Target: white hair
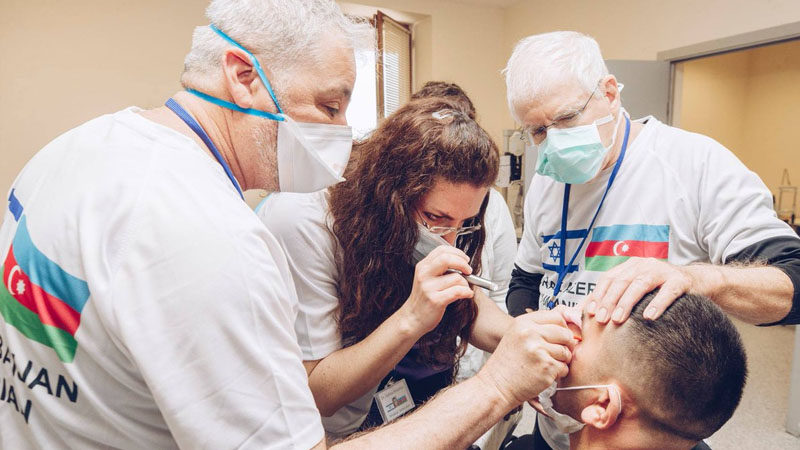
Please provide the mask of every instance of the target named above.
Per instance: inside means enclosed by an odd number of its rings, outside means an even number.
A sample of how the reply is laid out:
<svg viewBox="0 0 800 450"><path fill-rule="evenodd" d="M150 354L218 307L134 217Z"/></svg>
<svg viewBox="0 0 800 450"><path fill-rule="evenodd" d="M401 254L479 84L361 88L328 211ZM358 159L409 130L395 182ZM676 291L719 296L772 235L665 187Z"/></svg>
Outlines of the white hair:
<svg viewBox="0 0 800 450"><path fill-rule="evenodd" d="M589 36L573 31L557 31L527 37L518 42L503 72L506 81L508 106L512 115L516 121L522 123L517 113L517 108L532 101L536 101L549 94L553 88L569 83L576 83L588 93L594 91L599 81L609 73L596 41Z"/></svg>
<svg viewBox="0 0 800 450"><path fill-rule="evenodd" d="M206 11L208 21L259 58L260 63L277 80L269 80L271 84L279 84L291 74L294 69L314 63L318 56L321 42L339 37L355 50L374 46L374 30L366 21L345 16L334 0L212 0ZM194 29L191 49L185 58L181 81L184 86L197 88L214 86L222 77L221 64L224 51L232 46L207 26L199 26Z"/></svg>

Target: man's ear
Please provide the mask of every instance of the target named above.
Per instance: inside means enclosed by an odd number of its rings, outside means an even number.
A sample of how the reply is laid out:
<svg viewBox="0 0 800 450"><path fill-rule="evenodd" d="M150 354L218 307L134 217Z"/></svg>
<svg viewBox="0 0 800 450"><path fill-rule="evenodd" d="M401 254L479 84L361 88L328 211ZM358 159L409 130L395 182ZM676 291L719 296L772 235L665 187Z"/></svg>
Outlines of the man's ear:
<svg viewBox="0 0 800 450"><path fill-rule="evenodd" d="M255 82L259 77L248 54L241 50L236 48L229 48L224 53L222 62L224 83L232 99L233 103L243 108L253 108L256 91L260 84Z"/></svg>
<svg viewBox="0 0 800 450"><path fill-rule="evenodd" d="M581 412L581 421L588 425L601 430L607 429L615 424L622 409L621 394L618 386L612 384L604 390L599 390L600 393L591 404L584 408Z"/></svg>
<svg viewBox="0 0 800 450"><path fill-rule="evenodd" d="M612 108L617 106L620 102L620 96L619 85L614 75L607 75L601 80L600 84L600 88L603 95L609 102L611 104Z"/></svg>

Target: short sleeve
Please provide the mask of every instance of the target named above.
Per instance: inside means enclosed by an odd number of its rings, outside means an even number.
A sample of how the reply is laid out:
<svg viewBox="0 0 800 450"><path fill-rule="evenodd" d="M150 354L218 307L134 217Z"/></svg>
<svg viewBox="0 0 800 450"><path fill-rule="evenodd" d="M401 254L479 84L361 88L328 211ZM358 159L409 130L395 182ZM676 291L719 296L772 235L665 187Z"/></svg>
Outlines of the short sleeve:
<svg viewBox="0 0 800 450"><path fill-rule="evenodd" d="M514 260L516 256L517 248L516 232L510 212L501 194L494 189L490 189L490 197L486 214L491 216L485 221L493 228L486 231L491 241L484 245L492 245L491 273L488 274L490 279L499 285L499 290L489 293L489 297L502 309L506 311L505 300L511 278L511 273L514 268Z"/></svg>
<svg viewBox="0 0 800 450"><path fill-rule="evenodd" d="M338 272L335 259L333 236L327 226L327 195L325 191L309 194L277 193L271 194L258 210L258 216L274 236L284 252L291 272L298 301L298 315L294 326L304 359L309 361L322 359L342 347L337 318L339 302L338 295Z"/></svg>
<svg viewBox="0 0 800 450"><path fill-rule="evenodd" d="M144 194L156 199L136 213L144 217L108 287L113 306L108 329L119 339L118 345L139 369L177 444L182 448L241 448L308 449L324 439L324 431L310 389L293 328L297 308L288 267L277 243L245 205L214 197L193 205L192 198L176 198L185 191L154 188ZM213 213L196 205L215 204Z"/></svg>
<svg viewBox="0 0 800 450"><path fill-rule="evenodd" d="M728 150L713 140L699 135L693 135L705 149L695 149L697 153L706 155L702 161L702 178L699 182L699 220L697 233L701 245L707 252L711 262L717 264L724 263L732 255L755 243L771 238L782 236L796 236L789 226L778 219L773 207L771 193L757 175L748 169Z"/></svg>

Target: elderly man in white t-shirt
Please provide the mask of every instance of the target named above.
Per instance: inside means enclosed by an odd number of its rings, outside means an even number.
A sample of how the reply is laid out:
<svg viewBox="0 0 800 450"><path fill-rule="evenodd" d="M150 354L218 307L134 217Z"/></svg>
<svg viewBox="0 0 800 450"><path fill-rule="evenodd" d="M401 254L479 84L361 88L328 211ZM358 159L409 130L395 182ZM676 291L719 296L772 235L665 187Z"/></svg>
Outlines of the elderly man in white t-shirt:
<svg viewBox="0 0 800 450"><path fill-rule="evenodd" d="M525 226L507 299L509 312L516 316L528 309L548 309L560 304L584 306L586 313L601 323L623 323L644 294L661 287L642 315L649 320L656 320L675 299L685 293L707 296L726 312L754 324L800 323L800 270L800 241L790 227L776 218L769 192L760 179L723 146L707 137L670 127L651 117L631 121L621 104L619 83L608 71L594 39L576 32L555 32L527 37L518 43L505 70L509 109L525 130L532 151L537 151L536 170L525 204ZM540 416L538 429L546 442L538 447L568 448L567 436L557 431L552 421Z"/></svg>
<svg viewBox="0 0 800 450"><path fill-rule="evenodd" d="M0 448L323 448L327 446L293 329L298 306L286 260L276 241L243 201L242 191L250 188L310 192L338 182L353 139L344 117L355 76L354 49L367 27L352 23L331 0L213 0L206 13L212 25L196 28L182 79L186 91L175 94L163 107L145 111L134 107L97 118L58 137L33 157L15 180L8 195L0 235L3 280L0 299ZM566 326L567 312L550 312L518 319L497 347L496 355L477 376L447 391L409 418L347 443L344 447L465 447L511 409L536 395L567 369L575 339Z"/></svg>

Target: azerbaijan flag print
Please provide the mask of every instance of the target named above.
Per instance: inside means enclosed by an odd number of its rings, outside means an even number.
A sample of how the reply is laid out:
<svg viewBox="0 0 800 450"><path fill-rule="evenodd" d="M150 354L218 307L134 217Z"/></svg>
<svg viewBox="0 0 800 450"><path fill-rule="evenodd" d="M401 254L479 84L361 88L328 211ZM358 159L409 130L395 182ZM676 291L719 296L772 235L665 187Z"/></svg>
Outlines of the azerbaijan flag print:
<svg viewBox="0 0 800 450"><path fill-rule="evenodd" d="M585 269L591 271L606 271L622 263L631 257L648 257L664 260L668 259L669 243L669 225L656 225L634 224L632 225L619 225L595 227L592 232L592 238L586 249L585 258Z"/></svg>
<svg viewBox="0 0 800 450"><path fill-rule="evenodd" d="M78 343L75 339L75 333L80 323L81 313L90 295L87 283L63 270L60 266L43 254L34 244L29 233L26 216L22 214L21 207L14 197L13 189L10 200L10 209L18 223L12 244L4 258L1 271L3 275L3 285L0 289L0 314L7 323L16 328L26 337L52 348L62 362L73 362Z"/></svg>

